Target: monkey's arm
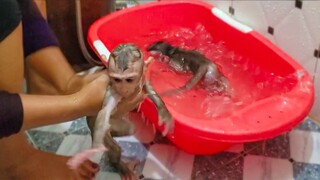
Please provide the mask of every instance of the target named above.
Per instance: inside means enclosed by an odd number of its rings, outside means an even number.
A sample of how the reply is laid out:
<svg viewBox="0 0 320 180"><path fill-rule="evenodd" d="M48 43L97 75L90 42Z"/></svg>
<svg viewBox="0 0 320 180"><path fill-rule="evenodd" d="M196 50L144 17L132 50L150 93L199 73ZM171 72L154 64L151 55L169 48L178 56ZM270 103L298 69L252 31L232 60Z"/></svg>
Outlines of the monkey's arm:
<svg viewBox="0 0 320 180"><path fill-rule="evenodd" d="M163 135L165 135L169 132L172 132L174 127L174 122L172 116L166 107L165 104L158 94L156 92L152 86L149 81L146 81L144 88L145 92L147 92L148 96L154 103L156 107L158 112L159 123L160 127L164 122L165 126L165 129L163 133Z"/></svg>

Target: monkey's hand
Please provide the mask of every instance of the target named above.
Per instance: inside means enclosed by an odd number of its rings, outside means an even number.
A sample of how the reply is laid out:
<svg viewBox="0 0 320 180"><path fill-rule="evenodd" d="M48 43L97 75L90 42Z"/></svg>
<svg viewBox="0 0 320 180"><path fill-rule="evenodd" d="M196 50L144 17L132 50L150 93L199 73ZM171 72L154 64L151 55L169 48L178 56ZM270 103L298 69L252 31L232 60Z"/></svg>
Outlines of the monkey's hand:
<svg viewBox="0 0 320 180"><path fill-rule="evenodd" d="M172 116L166 108L160 108L158 112L158 123L160 126L164 124L164 131L162 133L163 136L165 136L169 133L172 133L174 128L174 121Z"/></svg>
<svg viewBox="0 0 320 180"><path fill-rule="evenodd" d="M76 169L80 166L91 157L96 153L106 151L108 150L103 146L101 145L100 147L92 149L86 150L77 154L68 160L67 164L71 169Z"/></svg>

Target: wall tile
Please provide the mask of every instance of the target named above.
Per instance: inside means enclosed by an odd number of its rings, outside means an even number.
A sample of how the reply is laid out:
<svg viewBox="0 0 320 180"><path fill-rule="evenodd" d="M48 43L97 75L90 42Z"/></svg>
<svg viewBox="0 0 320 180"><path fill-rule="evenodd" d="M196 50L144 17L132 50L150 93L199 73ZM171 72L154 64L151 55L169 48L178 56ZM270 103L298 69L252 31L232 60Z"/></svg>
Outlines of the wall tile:
<svg viewBox="0 0 320 180"><path fill-rule="evenodd" d="M275 33L274 35L277 42L280 47L294 58L298 62L303 65L304 63L303 61L311 57L312 57L315 47L315 43L310 34L302 13L300 9L295 9L290 12L287 16L281 23L274 27L275 29Z"/></svg>
<svg viewBox="0 0 320 180"><path fill-rule="evenodd" d="M230 0L222 0L224 1L216 0L206 0L204 1L209 2L213 4L214 6L227 13L229 13L229 8L231 5L232 1Z"/></svg>
<svg viewBox="0 0 320 180"><path fill-rule="evenodd" d="M264 15L264 12L262 7L259 1L233 1L233 7L235 10L234 18L240 22L241 22L249 26L262 34L266 33L267 31L268 24Z"/></svg>
<svg viewBox="0 0 320 180"><path fill-rule="evenodd" d="M260 3L263 9L263 12L267 21L268 25L273 27L280 23L287 15L287 14L295 8L293 0L287 0L279 1L269 0L267 1L260 1Z"/></svg>
<svg viewBox="0 0 320 180"><path fill-rule="evenodd" d="M319 46L320 42L320 1L303 1L303 6L302 11L305 18L304 18L307 24L307 25L312 37Z"/></svg>
<svg viewBox="0 0 320 180"><path fill-rule="evenodd" d="M315 76L314 82L315 90L315 102L310 114L312 118L313 119L317 121L319 124L320 122L320 59L319 57L318 62L316 73L317 72Z"/></svg>

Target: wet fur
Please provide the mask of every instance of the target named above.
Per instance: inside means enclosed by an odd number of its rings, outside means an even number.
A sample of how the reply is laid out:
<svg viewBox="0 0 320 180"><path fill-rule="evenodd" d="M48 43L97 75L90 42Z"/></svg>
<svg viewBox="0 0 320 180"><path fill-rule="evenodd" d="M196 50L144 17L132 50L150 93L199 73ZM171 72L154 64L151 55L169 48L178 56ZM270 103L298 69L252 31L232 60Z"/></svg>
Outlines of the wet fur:
<svg viewBox="0 0 320 180"><path fill-rule="evenodd" d="M162 41L158 41L150 45L147 50L149 51L158 52L170 58L169 65L173 67L177 70L177 69L181 69L184 71L191 71L193 74L193 76L184 86L176 91L181 91L190 89L196 85L203 78L207 83L210 82L213 84L218 81L223 81L222 84L226 84L228 87L228 83L226 79L219 71L216 65L202 54L197 51L193 50L188 50L173 46L166 42ZM179 66L177 67L174 66Z"/></svg>

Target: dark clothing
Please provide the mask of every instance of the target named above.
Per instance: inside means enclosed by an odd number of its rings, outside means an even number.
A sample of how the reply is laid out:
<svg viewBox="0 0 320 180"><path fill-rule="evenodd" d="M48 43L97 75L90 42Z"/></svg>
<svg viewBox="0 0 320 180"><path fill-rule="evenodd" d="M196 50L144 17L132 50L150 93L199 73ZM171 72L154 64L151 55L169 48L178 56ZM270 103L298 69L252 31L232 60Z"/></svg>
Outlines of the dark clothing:
<svg viewBox="0 0 320 180"><path fill-rule="evenodd" d="M35 3L31 0L16 0L19 4L22 14L23 35L24 55L26 57L34 52L35 52L40 49L51 46L59 46L58 41L54 34L53 33L47 22L42 16L38 8Z"/></svg>
<svg viewBox="0 0 320 180"><path fill-rule="evenodd" d="M22 126L23 118L23 109L21 99L19 95L17 94L11 94L4 91L0 91L0 139L3 137L9 136L11 135L19 132Z"/></svg>
<svg viewBox="0 0 320 180"><path fill-rule="evenodd" d="M18 5L17 1L13 0L1 0L0 5L0 42L4 39L17 27L21 20L22 16L20 9Z"/></svg>
<svg viewBox="0 0 320 180"><path fill-rule="evenodd" d="M31 54L36 51L49 46L58 46L58 40L54 35L48 24L41 14L35 3L31 0L0 0L0 43L17 27L22 19L23 33L23 37L24 55L25 57ZM23 108L20 96L17 94L13 94L0 90L0 138L12 135L19 132L22 126L23 118Z"/></svg>

